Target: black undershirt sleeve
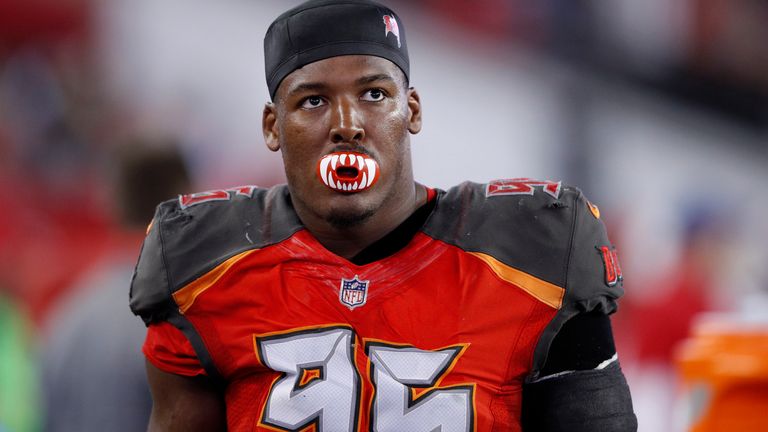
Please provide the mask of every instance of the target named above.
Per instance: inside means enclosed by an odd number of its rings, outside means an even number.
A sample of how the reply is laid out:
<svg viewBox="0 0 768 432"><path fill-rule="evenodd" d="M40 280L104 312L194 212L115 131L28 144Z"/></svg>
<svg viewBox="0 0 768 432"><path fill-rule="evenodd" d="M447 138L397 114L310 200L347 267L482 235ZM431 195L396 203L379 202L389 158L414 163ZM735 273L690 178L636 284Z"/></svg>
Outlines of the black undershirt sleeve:
<svg viewBox="0 0 768 432"><path fill-rule="evenodd" d="M591 312L577 315L566 322L554 339L548 353L546 362L539 376L546 376L565 371L584 370L594 369L601 363L611 358L616 352L610 320L607 315L597 312Z"/></svg>
<svg viewBox="0 0 768 432"><path fill-rule="evenodd" d="M616 355L609 317L601 313L593 312L580 314L567 321L552 343L543 369L537 374L538 379L524 382L521 415L522 431L549 432L637 432L637 419L634 413L629 388L618 361L600 365Z"/></svg>

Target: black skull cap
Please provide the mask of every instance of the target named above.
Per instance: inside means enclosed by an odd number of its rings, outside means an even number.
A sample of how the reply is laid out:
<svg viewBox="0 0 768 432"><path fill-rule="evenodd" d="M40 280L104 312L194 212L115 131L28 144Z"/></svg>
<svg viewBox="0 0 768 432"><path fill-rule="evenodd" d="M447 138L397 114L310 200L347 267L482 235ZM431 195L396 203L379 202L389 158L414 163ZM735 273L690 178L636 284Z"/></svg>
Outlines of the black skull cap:
<svg viewBox="0 0 768 432"><path fill-rule="evenodd" d="M404 72L407 83L409 79L409 60L404 30L400 19L390 8L370 0L310 0L280 15L270 26L264 38L264 46L266 79L270 95L273 101L278 88L283 79L292 72L308 64L331 57L347 55L371 55L381 57L391 61Z"/></svg>

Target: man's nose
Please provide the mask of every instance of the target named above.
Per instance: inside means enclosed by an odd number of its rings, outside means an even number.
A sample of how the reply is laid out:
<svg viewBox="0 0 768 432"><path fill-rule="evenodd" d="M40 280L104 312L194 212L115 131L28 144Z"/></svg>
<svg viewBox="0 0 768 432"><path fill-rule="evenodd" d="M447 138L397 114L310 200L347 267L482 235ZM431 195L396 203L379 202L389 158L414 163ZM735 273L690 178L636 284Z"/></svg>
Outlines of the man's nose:
<svg viewBox="0 0 768 432"><path fill-rule="evenodd" d="M333 111L331 128L330 129L330 138L333 143L356 143L362 141L365 136L365 132L363 126L361 113L358 110L355 102L345 99L337 103Z"/></svg>

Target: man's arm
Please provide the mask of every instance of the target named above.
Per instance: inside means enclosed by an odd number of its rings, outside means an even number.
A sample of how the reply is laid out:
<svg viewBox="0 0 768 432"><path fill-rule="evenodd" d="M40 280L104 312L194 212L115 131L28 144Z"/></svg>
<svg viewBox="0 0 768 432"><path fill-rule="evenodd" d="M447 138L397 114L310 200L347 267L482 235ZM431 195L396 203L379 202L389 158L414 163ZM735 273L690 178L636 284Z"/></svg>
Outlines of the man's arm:
<svg viewBox="0 0 768 432"><path fill-rule="evenodd" d="M614 362L605 368L585 371L576 371L526 384L524 390L522 423L524 431L551 432L637 432L637 420L633 411L628 387L618 364Z"/></svg>
<svg viewBox="0 0 768 432"><path fill-rule="evenodd" d="M153 405L148 430L152 432L197 431L226 431L226 412L223 395L221 389L207 377L187 377L163 372L147 360L146 367L148 380L153 400Z"/></svg>
<svg viewBox="0 0 768 432"><path fill-rule="evenodd" d="M636 432L637 420L633 410L629 388L619 366L609 316L597 313L582 313L567 321L552 343L546 363L537 377L525 383L523 389L522 423L524 431L551 432Z"/></svg>

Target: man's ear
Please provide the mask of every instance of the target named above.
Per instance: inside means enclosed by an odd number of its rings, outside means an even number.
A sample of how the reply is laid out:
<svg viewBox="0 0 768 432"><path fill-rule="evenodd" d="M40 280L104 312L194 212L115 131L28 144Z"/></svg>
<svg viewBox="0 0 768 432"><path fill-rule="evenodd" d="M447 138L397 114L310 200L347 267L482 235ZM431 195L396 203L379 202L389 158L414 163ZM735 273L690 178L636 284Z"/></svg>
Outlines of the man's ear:
<svg viewBox="0 0 768 432"><path fill-rule="evenodd" d="M263 112L262 127L264 138L266 145L270 150L275 152L280 149L279 138L279 130L277 126L277 109L274 103L269 102L265 104Z"/></svg>
<svg viewBox="0 0 768 432"><path fill-rule="evenodd" d="M407 93L408 99L408 129L411 134L416 134L421 131L422 123L422 115L420 97L416 89L412 87L409 88Z"/></svg>

